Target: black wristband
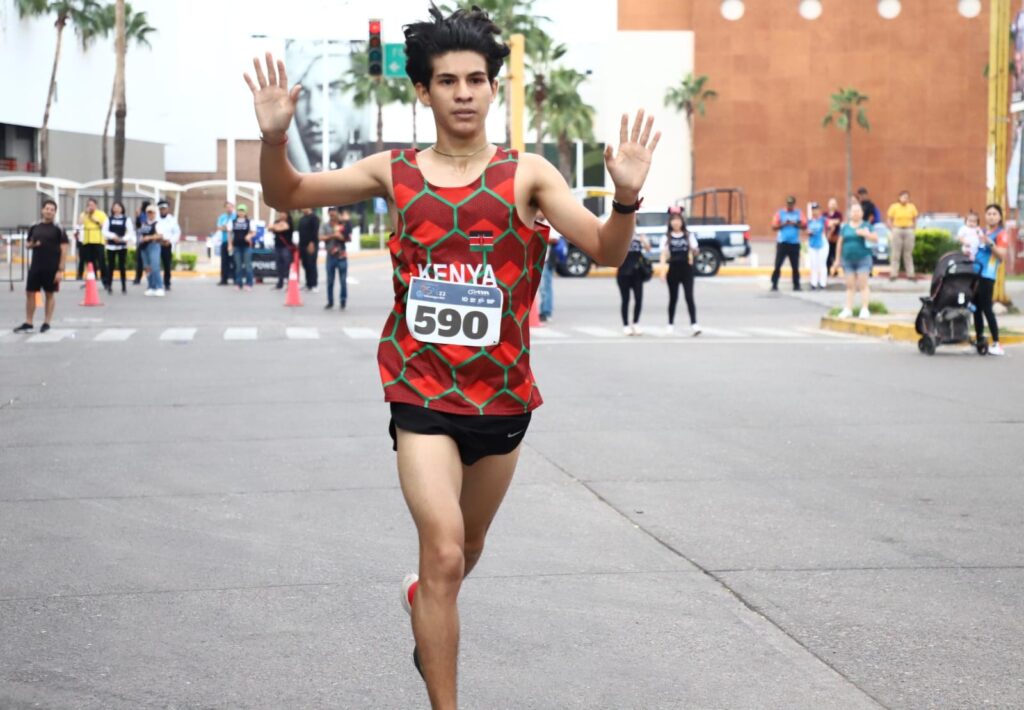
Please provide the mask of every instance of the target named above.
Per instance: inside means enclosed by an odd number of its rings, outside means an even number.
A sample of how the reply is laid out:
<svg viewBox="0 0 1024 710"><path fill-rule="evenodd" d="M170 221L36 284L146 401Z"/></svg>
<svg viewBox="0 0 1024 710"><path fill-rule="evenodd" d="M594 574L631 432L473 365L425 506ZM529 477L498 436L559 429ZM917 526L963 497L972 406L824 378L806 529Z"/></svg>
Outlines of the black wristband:
<svg viewBox="0 0 1024 710"><path fill-rule="evenodd" d="M615 212L622 214L632 214L638 211L643 202L643 198L639 198L635 203L630 205L619 203L613 199L612 203L612 207Z"/></svg>

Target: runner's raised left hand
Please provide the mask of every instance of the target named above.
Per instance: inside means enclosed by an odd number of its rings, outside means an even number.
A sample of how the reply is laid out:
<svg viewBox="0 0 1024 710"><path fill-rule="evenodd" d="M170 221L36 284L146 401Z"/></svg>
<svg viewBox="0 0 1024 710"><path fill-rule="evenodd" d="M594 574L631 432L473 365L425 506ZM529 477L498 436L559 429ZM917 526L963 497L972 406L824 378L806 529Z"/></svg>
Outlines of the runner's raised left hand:
<svg viewBox="0 0 1024 710"><path fill-rule="evenodd" d="M631 202L635 202L646 179L650 166L653 153L661 136L660 130L651 135L654 121L652 116L645 117L644 109L640 109L630 130L627 114L622 115L620 126L620 143L616 152L610 144L606 146L604 156L606 167L616 188L616 198L623 198Z"/></svg>

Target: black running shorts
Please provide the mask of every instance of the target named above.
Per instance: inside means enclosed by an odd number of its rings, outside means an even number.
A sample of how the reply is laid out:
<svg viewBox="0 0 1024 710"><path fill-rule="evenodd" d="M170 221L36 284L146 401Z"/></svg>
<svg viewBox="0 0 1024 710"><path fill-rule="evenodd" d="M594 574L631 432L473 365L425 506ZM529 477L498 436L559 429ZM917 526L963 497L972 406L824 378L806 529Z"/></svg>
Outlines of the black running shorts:
<svg viewBox="0 0 1024 710"><path fill-rule="evenodd" d="M57 273L56 269L50 270L38 269L34 270L30 269L26 279L26 292L38 292L41 290L51 294L59 291L59 283L54 282Z"/></svg>
<svg viewBox="0 0 1024 710"><path fill-rule="evenodd" d="M460 415L430 410L424 407L392 402L389 432L393 440L393 449L397 451L397 429L419 434L448 436L455 441L463 465L470 466L486 456L509 454L521 443L531 420L531 413L508 416L480 415Z"/></svg>

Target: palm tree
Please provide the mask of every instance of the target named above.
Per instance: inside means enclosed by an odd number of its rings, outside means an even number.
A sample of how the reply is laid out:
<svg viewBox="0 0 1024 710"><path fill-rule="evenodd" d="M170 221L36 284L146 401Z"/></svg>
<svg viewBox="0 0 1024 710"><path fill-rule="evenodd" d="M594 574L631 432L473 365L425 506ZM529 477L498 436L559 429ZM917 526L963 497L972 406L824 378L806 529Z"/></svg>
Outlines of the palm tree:
<svg viewBox="0 0 1024 710"><path fill-rule="evenodd" d="M511 34L524 34L526 51L530 53L532 47L538 45L546 38L546 34L541 28L542 23L549 22L550 18L538 14L532 9L536 0L461 0L456 6L468 10L475 6L486 12L494 23L501 29L502 37L506 42ZM511 144L511 105L507 98L510 93L510 75L506 65L504 84L504 92L501 98L505 105L507 114L506 127L506 143ZM446 14L450 14L454 8L446 4L441 10Z"/></svg>
<svg viewBox="0 0 1024 710"><path fill-rule="evenodd" d="M536 132L536 146L534 151L538 154L543 155L543 107L547 90L546 78L553 69L554 62L562 58L567 50L566 46L560 43L556 44L549 36L541 34L538 39L529 49L529 68L533 76L533 82L527 86L527 99L533 103L533 119Z"/></svg>
<svg viewBox="0 0 1024 710"><path fill-rule="evenodd" d="M342 82L343 91L351 93L353 104L359 108L372 103L377 106L377 136L376 143L377 151L383 150L383 106L393 103L409 101L412 89L407 79L395 78L379 78L371 77L368 72L368 58L366 52L356 52L352 54L350 69Z"/></svg>
<svg viewBox="0 0 1024 710"><path fill-rule="evenodd" d="M128 44L134 41L138 46L151 47L148 36L157 30L148 24L148 19L145 12L135 12L131 5L121 0L115 0L115 3L103 7L99 21L102 33L105 37L111 31L115 32L116 65L111 94L105 119L102 137L102 178L110 177L108 162L108 140L110 120L114 113L115 101L120 87L122 94L124 89L124 54L120 49L118 30L123 26L124 34L124 47L126 52ZM123 25L117 22L118 5L123 7L124 19ZM115 200L119 200L121 196L115 195ZM115 145L117 140L115 128Z"/></svg>
<svg viewBox="0 0 1024 710"><path fill-rule="evenodd" d="M595 109L580 98L579 87L587 78L585 74L570 68L561 67L551 70L545 83L546 92L543 103L545 133L557 142L559 170L568 183L571 177L572 161L571 147L573 141L593 142L594 138L593 129ZM533 113L538 110L534 104L529 108Z"/></svg>
<svg viewBox="0 0 1024 710"><path fill-rule="evenodd" d="M681 79L678 85L669 88L666 92L664 102L665 106L681 111L685 114L690 136L691 184L691 192L696 192L696 182L694 140L695 118L697 114L705 116L705 102L715 99L718 95L716 91L706 88L709 79L707 75L696 76L691 72Z"/></svg>
<svg viewBox="0 0 1024 710"><path fill-rule="evenodd" d="M70 21L85 51L101 32L98 20L101 10L100 6L96 0L16 0L19 17L24 18L42 17L52 15L57 16L54 23L57 33L56 45L49 86L40 133L40 174L46 177L48 169L48 126L52 105L56 92L56 77L60 59L63 34L65 28Z"/></svg>
<svg viewBox="0 0 1024 710"><path fill-rule="evenodd" d="M848 199L852 193L853 175L852 152L852 132L854 119L864 130L869 131L870 127L863 105L869 97L860 93L856 89L839 87L838 93L830 95L830 112L823 118L822 126L827 127L834 123L845 135L846 163L846 194Z"/></svg>

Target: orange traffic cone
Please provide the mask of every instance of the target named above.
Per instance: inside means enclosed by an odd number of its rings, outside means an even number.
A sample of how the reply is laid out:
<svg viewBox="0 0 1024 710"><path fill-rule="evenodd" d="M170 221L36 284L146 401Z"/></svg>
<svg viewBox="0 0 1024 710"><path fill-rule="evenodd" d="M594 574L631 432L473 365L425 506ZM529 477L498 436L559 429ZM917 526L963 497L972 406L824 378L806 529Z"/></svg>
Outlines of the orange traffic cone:
<svg viewBox="0 0 1024 710"><path fill-rule="evenodd" d="M533 300L530 312L529 323L529 328L541 327L545 327L545 323L541 321L539 314L539 298L535 297Z"/></svg>
<svg viewBox="0 0 1024 710"><path fill-rule="evenodd" d="M299 261L297 250L294 254L293 262L289 274L285 303L285 307L299 307L303 306L299 289Z"/></svg>
<svg viewBox="0 0 1024 710"><path fill-rule="evenodd" d="M78 305L83 306L102 306L104 305L99 298L94 268L93 264L89 263L86 277L85 292L84 300Z"/></svg>

